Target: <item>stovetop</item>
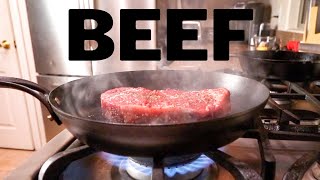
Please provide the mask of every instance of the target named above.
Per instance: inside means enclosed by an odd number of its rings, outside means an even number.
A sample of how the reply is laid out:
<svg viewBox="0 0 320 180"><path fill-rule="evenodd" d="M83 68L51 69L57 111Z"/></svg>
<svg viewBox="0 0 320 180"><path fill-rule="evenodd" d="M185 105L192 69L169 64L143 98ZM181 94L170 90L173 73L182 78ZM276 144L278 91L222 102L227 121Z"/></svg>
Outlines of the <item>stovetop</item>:
<svg viewBox="0 0 320 180"><path fill-rule="evenodd" d="M192 179L196 180L211 179L279 179L289 180L308 179L320 179L320 132L319 128L320 118L320 94L318 81L301 83L278 80L269 80L260 79L270 90L270 98L266 107L255 120L253 126L243 137L224 147L203 153L163 159L156 159L141 157L128 157L97 151L83 144L76 139L66 130L58 135L20 167L11 173L7 179L114 179L120 180L145 179Z"/></svg>
<svg viewBox="0 0 320 180"><path fill-rule="evenodd" d="M254 129L247 132L244 137L233 143L225 147L215 150L183 159L182 163L178 161L164 168L160 165L155 165L153 169L148 163L153 162L152 159L143 160L133 157L127 157L94 150L86 145L84 145L76 139L67 131L62 132L20 167L10 174L9 179L88 179L92 180L99 179L133 180L135 176L138 179L187 179L182 175L187 175L195 180L214 179L282 179L286 180L303 179L317 179L313 177L320 171L318 166L320 145L319 143L311 142L315 147L299 147L302 149L287 148L281 147L273 148L272 140L268 140L266 133L258 129ZM291 141L297 147L302 145L299 141ZM303 146L309 146L308 142L304 142ZM255 146L249 146L250 142ZM247 144L238 145L244 142Z"/></svg>

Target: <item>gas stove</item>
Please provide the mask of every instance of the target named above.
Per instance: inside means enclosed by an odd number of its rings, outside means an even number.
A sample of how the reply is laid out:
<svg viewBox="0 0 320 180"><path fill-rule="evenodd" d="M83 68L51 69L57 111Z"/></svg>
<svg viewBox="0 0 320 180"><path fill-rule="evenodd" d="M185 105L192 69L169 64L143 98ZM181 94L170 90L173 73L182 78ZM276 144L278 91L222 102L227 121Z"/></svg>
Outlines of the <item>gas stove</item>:
<svg viewBox="0 0 320 180"><path fill-rule="evenodd" d="M320 132L319 128L320 118L320 95L318 81L301 83L278 80L260 79L270 90L270 98L267 105L254 122L252 129L248 130L243 137L224 147L201 153L175 157L167 157L163 158L129 157L98 151L82 143L65 130L59 134L21 166L10 174L6 179L103 179L132 180L177 179L181 180L190 179L198 180L211 179L282 179L287 180L310 179L320 179Z"/></svg>

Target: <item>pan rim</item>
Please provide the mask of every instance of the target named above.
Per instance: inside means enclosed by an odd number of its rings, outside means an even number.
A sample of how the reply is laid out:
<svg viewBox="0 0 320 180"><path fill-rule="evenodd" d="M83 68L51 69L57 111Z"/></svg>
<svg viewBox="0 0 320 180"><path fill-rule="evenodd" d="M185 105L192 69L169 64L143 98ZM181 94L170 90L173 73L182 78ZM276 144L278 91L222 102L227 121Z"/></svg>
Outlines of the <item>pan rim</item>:
<svg viewBox="0 0 320 180"><path fill-rule="evenodd" d="M215 71L206 72L198 70L140 70L136 71L132 71L114 72L117 73L142 72L147 72L166 71L173 71L178 72L176 71L189 72L195 72L212 73L221 74L230 76L239 77L245 79L249 81L253 81L259 84L267 92L263 102L261 102L256 106L252 108L247 109L247 110L231 114L223 117L206 120L192 122L188 122L173 124L143 124L123 123L119 123L104 121L100 121L94 120L89 118L76 116L69 113L67 113L57 106L57 103L54 101L53 94L56 90L67 84L69 84L76 81L80 81L86 79L94 78L95 77L104 76L108 74L115 74L113 73L107 73L93 76L85 77L80 79L74 80L64 84L57 87L51 91L50 92L48 96L48 100L50 104L54 111L68 118L91 122L104 124L116 126L140 127L170 127L178 125L183 126L185 126L205 123L205 124L211 121L215 122L216 121L224 121L230 119L234 117L241 116L247 114L252 111L266 105L269 97L270 97L270 93L269 89L265 85L260 82L256 80L241 76L237 75L229 74L221 72L213 72ZM63 122L63 119L60 120Z"/></svg>

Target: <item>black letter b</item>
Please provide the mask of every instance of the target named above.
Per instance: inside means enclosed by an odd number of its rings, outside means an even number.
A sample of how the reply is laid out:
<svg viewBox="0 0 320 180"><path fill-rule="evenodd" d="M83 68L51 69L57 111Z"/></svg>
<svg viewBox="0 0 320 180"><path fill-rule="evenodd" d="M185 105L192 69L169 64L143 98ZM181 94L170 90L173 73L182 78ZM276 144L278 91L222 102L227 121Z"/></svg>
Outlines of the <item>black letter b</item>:
<svg viewBox="0 0 320 180"><path fill-rule="evenodd" d="M110 30L113 26L113 22L112 18L109 13L100 10L90 9L70 9L69 12L69 60L101 60L105 59L109 57L113 54L114 48L114 44L111 38L105 35L104 34ZM94 50L90 50L88 51L84 49L84 40L94 40L98 43L98 47ZM94 19L98 24L95 29L84 29L84 19Z"/></svg>

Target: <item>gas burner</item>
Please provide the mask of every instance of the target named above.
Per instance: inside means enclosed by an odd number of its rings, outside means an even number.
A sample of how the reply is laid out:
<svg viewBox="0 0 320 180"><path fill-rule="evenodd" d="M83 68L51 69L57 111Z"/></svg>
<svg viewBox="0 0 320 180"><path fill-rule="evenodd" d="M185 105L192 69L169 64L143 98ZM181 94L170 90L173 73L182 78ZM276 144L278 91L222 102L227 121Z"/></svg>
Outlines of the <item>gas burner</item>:
<svg viewBox="0 0 320 180"><path fill-rule="evenodd" d="M193 154L189 155L185 155L172 157L167 157L163 159L163 166L169 167L177 165L186 164L195 160L201 156L201 154ZM154 160L152 158L138 157L129 157L130 160L141 165L146 166L153 166L153 164Z"/></svg>
<svg viewBox="0 0 320 180"><path fill-rule="evenodd" d="M201 155L194 159L194 156L190 156L190 158L186 157L182 157L167 158L167 160L171 161L171 165L169 165L164 168L164 172L166 179L171 179L188 180L192 179L196 180L200 178L212 176L209 172L215 171L217 175L217 167L215 163L211 159L204 155ZM141 161L141 157L138 161L134 158L128 158L122 161L120 167L121 170L125 170L128 175L133 179L138 180L152 180L152 175L153 167L151 162L153 158L143 158L144 161ZM178 160L182 163L174 162ZM121 175L127 176L122 172Z"/></svg>
<svg viewBox="0 0 320 180"><path fill-rule="evenodd" d="M222 177L232 177L245 180L250 179L262 180L262 177L253 169L246 164L219 150L215 150L195 156L194 155L188 156L171 157L162 159L144 158L132 158L94 150L85 144L80 146L73 146L50 157L42 166L38 175L38 180L62 179L60 180L77 179L88 179L93 180L100 179L127 180L153 180L157 179L164 180L166 179L181 180L187 179L192 180L218 179L222 174ZM261 155L264 167L260 170L266 179L272 179L275 174L275 164L274 157L265 149L265 153ZM268 147L268 141L257 138L260 147ZM165 161L172 163L168 166L163 166ZM154 161L151 166L147 163ZM21 174L15 177L21 177L24 175ZM13 178L17 180L22 178Z"/></svg>

